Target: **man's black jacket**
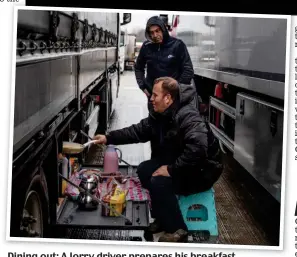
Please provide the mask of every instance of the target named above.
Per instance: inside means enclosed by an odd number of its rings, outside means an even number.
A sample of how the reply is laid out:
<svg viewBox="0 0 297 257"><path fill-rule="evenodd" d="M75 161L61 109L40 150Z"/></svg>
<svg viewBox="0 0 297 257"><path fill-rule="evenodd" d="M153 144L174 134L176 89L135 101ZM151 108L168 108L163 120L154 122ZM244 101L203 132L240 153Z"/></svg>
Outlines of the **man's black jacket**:
<svg viewBox="0 0 297 257"><path fill-rule="evenodd" d="M122 129L113 131L106 135L107 140L107 144L121 145L126 144L143 143L151 140L152 152L152 158L156 158L160 163L168 165L168 171L181 194L186 194L208 190L218 178L220 176L221 168L217 169L217 163L212 161L218 152L217 142L197 111L191 102L194 96L195 90L193 86L189 85L183 85L179 87L179 98L162 114L151 113L147 118L143 119L138 123Z"/></svg>
<svg viewBox="0 0 297 257"><path fill-rule="evenodd" d="M161 20L157 15L148 20L145 33L147 40L143 44L141 48L135 64L135 74L137 82L141 90L147 89L151 93L152 91L153 83L156 78L165 76L172 77L182 84L190 84L194 74L193 66L186 46L182 40L170 36L166 27L162 19ZM153 43L150 38L148 28L153 25L157 25L163 30L163 41L161 44ZM145 65L147 69L146 72L146 79L145 76Z"/></svg>

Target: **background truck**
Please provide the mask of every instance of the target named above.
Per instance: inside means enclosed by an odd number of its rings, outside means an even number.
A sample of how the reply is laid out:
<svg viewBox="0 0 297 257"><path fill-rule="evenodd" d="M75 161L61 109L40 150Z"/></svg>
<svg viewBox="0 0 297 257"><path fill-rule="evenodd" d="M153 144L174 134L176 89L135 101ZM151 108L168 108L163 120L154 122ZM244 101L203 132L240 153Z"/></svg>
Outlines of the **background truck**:
<svg viewBox="0 0 297 257"><path fill-rule="evenodd" d="M121 28L120 37L120 52L119 56L120 72L123 73L125 69L125 63L126 53L128 37L127 34L127 30L125 28Z"/></svg>
<svg viewBox="0 0 297 257"><path fill-rule="evenodd" d="M136 35L132 34L128 34L127 37L127 43L125 57L125 70L133 70L135 62L135 58L136 42Z"/></svg>
<svg viewBox="0 0 297 257"><path fill-rule="evenodd" d="M88 142L88 138L82 136L80 130L93 137L96 131L104 133L109 125L111 115L114 109L119 87L120 73L119 57L120 39L120 26L131 22L131 14L124 13L121 20L119 13L69 12L30 10L18 10L16 62L15 85L14 129L12 167L11 215L10 236L36 236L45 237L49 234L51 225L56 224L58 200L61 190L61 180L58 175L62 168L62 164L57 160L62 148L62 141Z"/></svg>
<svg viewBox="0 0 297 257"><path fill-rule="evenodd" d="M142 45L144 43L142 42L136 42L135 53L135 63L136 61L138 56Z"/></svg>
<svg viewBox="0 0 297 257"><path fill-rule="evenodd" d="M132 34L128 34L128 32L126 28L122 28L121 32L120 43L120 70L122 74L124 71L125 70L130 70L133 68L134 64L135 55L136 35Z"/></svg>
<svg viewBox="0 0 297 257"><path fill-rule="evenodd" d="M189 52L194 68L196 89L202 100L200 107L201 114L208 120L213 131L220 142L221 149L230 165L231 161L237 168L233 169L236 174L242 169L242 184L245 188L249 179L255 180L257 187L247 187L248 192L252 195L253 202L258 202L258 209L271 214L270 226L278 230L281 204L282 170L283 131L284 113L287 30L287 20L279 18L231 17L174 15L170 18L166 13L160 15L168 25L171 35L180 39L185 43Z"/></svg>

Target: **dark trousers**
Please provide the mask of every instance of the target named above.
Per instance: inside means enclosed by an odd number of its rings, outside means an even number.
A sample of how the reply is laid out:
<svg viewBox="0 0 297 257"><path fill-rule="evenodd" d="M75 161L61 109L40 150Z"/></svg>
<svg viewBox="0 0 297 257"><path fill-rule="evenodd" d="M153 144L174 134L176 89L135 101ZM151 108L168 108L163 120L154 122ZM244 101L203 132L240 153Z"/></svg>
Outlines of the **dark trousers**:
<svg viewBox="0 0 297 257"><path fill-rule="evenodd" d="M163 164L156 160L152 159L147 161L142 162L138 167L137 172L142 185L144 188L148 189L150 194L152 207L152 216L157 219L160 223L164 231L168 233L174 233L176 230L181 229L187 230L187 227L183 219L176 196L173 184L171 177L160 176L152 177L152 174Z"/></svg>

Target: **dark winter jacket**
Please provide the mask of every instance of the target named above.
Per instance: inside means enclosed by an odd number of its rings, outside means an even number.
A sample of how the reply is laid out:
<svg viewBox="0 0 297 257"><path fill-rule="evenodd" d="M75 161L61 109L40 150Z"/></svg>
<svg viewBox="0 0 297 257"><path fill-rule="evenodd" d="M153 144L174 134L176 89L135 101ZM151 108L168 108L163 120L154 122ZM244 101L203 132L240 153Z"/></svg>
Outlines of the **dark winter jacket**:
<svg viewBox="0 0 297 257"><path fill-rule="evenodd" d="M146 27L145 35L147 39L143 44L141 48L135 64L135 75L138 84L141 90L147 89L151 93L152 91L153 83L156 78L164 76L172 77L182 84L190 84L194 74L193 67L186 45L179 39L170 36L166 27L162 19L160 19L157 15L148 20ZM163 30L163 41L161 44L153 43L150 38L148 28L153 25L157 25ZM145 67L147 68L146 73L146 79L145 76Z"/></svg>
<svg viewBox="0 0 297 257"><path fill-rule="evenodd" d="M137 124L118 130L112 131L106 136L107 140L107 144L119 145L124 144L143 143L151 140L152 150L152 157L169 166L168 170L180 194L186 194L208 190L221 174L221 168L217 162L213 162L215 156L218 152L217 142L208 128L201 118L198 111L194 106L190 104L194 95L194 87L190 85L183 85L179 87L179 97L164 113L156 115L151 113L147 118L143 119Z"/></svg>

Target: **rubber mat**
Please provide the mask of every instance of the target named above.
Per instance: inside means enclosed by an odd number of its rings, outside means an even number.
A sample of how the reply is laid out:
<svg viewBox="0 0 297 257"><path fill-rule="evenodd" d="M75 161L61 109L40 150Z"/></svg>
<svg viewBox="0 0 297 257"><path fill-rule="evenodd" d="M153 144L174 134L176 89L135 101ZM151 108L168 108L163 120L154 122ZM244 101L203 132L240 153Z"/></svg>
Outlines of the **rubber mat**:
<svg viewBox="0 0 297 257"><path fill-rule="evenodd" d="M230 157L224 157L225 168L223 174L216 184L214 185L217 214L219 233L219 243L222 244L251 245L275 245L275 242L269 238L267 232L265 232L262 225L263 219L256 218L255 212L247 203L247 198L246 193L243 188L243 182L241 181L234 175L238 170L232 170L228 163L230 163Z"/></svg>
<svg viewBox="0 0 297 257"><path fill-rule="evenodd" d="M219 234L219 243L224 244L252 245L270 245L269 240L265 237L265 233L261 229L258 224L253 218L249 212L245 207L244 203L240 197L240 193L235 190L233 185L228 181L228 171L225 172L218 182L214 187L215 191L216 205L218 222Z"/></svg>

